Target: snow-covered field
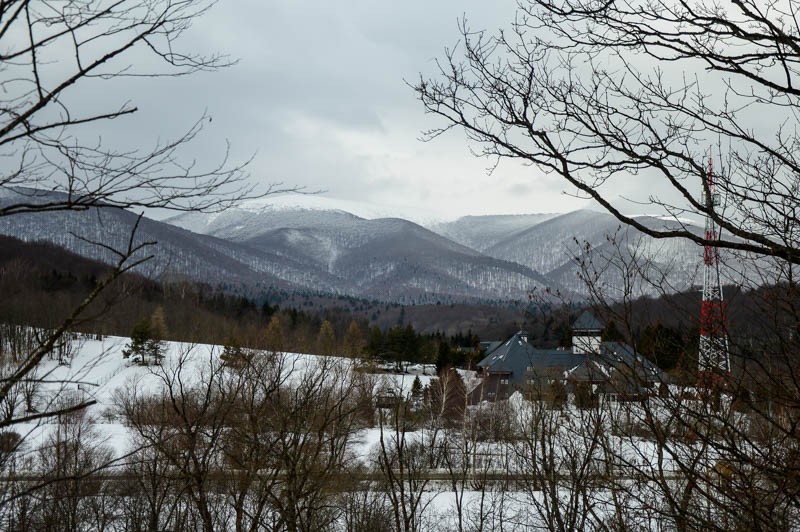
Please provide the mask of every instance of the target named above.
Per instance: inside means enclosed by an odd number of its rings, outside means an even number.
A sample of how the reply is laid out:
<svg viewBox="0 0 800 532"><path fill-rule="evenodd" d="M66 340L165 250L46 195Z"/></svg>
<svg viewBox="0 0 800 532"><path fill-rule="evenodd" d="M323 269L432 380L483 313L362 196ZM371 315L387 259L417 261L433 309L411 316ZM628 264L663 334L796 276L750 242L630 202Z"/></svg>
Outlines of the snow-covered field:
<svg viewBox="0 0 800 532"><path fill-rule="evenodd" d="M122 457L131 450L127 428L117 414L115 396L134 386L144 395L155 394L161 391L164 385L156 366L140 366L123 357L122 351L130 340L124 337L107 336L100 339L81 335L77 340L77 350L69 365L61 365L55 360L44 360L35 375L45 381L40 390L38 400L39 411L56 406L65 398L96 401L86 411L104 441L113 448L116 455ZM169 368L183 358L187 361L182 370L185 382L198 382L203 371L213 362L218 362L222 351L220 346L174 342L166 342L165 356L162 367ZM355 363L352 359L295 353L284 353L283 365L289 375L289 382L299 379L308 370L318 364L333 364L348 371L352 370ZM375 394L390 390L405 396L410 395L414 380L418 378L424 389L435 377L428 375L382 373L372 375ZM56 426L56 419L52 418L43 422L17 424L15 430L26 437L26 447L36 448ZM632 463L640 464L652 460L655 451L647 441L615 439L622 455L629 457ZM354 440L353 451L365 461L376 448L381 431L377 427L361 430ZM517 425L528 426L530 413L517 393L509 403ZM578 417L564 418L562 429L578 432L581 427L572 425L580 422ZM469 389L474 382L474 372L459 370ZM407 436L412 439L418 437L412 432Z"/></svg>
<svg viewBox="0 0 800 532"><path fill-rule="evenodd" d="M604 405L599 409L581 410L570 404L557 408L524 399L516 393L504 404L488 404L472 407L474 415L496 416L514 427L501 436L476 436L466 424L424 421L394 423L389 412L379 412L375 419L385 419L384 429L375 426L359 430L348 439L347 454L361 464L350 471L364 475L358 492L383 497L392 492L417 509L422 529L452 530L459 516L488 530L500 525L512 530L532 530L540 527L554 495L562 508L582 514L590 506L594 522L602 522L622 504L639 529L661 527L638 509L658 504L659 490L678 488L681 481L678 463L700 459L703 472L713 468L720 456L691 443L673 442L667 455L652 440L613 428L618 423L641 414L635 406ZM61 366L56 360L44 360L36 375L44 382L35 401L38 412L84 401L95 401L86 410L97 443L109 447L120 469L139 441L118 413L119 396L135 388L141 398L165 390L164 377L179 368L185 386L200 383L210 367L219 367L223 349L218 346L167 342L162 366L139 366L122 356L129 339L120 337L79 337L70 364ZM287 385L299 384L316 367L324 367L331 375L362 371L352 359L287 353L280 357ZM55 431L68 430L54 418L13 426L25 438L16 472L34 471L37 453L48 452L48 442ZM433 376L383 373L366 375L375 395L390 389L409 397L417 377L424 388L432 383ZM398 448L405 449L404 470L397 470ZM660 418L658 399L652 399L650 413ZM460 372L468 388L475 375ZM619 501L619 493L624 492L630 501ZM552 482L549 494L543 483ZM292 437L301 431L290 428ZM598 424L603 430L589 430Z"/></svg>
<svg viewBox="0 0 800 532"><path fill-rule="evenodd" d="M57 406L66 398L73 401L82 400L96 401L85 410L93 421L102 441L113 448L117 457L124 457L131 449L128 429L116 415L115 396L133 386L145 394L158 393L164 386L157 367L138 365L123 357L123 351L130 338L109 336L98 339L88 336L81 336L75 341L77 345L76 353L68 365L63 365L54 360L44 359L35 375L44 381L39 390L37 401L39 411ZM223 349L215 345L166 342L165 356L162 367L170 368L184 355L189 362L182 370L186 382L199 381L201 373L211 361L218 362ZM352 359L285 352L283 356L283 367L290 371L290 381L298 379L310 368L323 362L335 364L350 371L355 363ZM410 394L414 380L418 378L424 388L435 377L427 375L380 373L374 375L375 391L390 390L406 395ZM36 449L57 426L55 417L42 422L20 423L13 428L25 437L27 449ZM379 429L365 429L354 441L354 449L357 455L367 457L378 441Z"/></svg>

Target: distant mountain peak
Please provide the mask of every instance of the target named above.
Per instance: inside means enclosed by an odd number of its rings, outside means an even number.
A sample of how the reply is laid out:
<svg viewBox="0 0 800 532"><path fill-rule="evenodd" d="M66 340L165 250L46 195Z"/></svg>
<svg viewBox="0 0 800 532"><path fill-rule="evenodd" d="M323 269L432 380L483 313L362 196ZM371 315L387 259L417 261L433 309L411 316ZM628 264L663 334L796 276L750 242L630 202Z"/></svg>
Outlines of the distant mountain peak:
<svg viewBox="0 0 800 532"><path fill-rule="evenodd" d="M600 254L637 252L669 277L666 286L681 288L694 284L700 262L698 245L688 240L655 241L631 228L626 228L611 214L584 209L567 213L478 215L464 216L449 222L423 223L426 214L420 209L384 206L317 195L282 194L248 202L217 214L185 213L161 222L144 219L139 227L138 239L159 242L152 250L157 257L139 269L148 276L177 275L230 286L266 287L271 286L392 301L523 300L531 289L551 288L578 296L587 290L577 275L575 260L589 248ZM84 212L60 212L0 218L0 233L28 240L48 240L89 257L109 261L102 248L85 244L89 240L123 247L137 215L121 209L94 209ZM685 221L643 214L635 218L647 227L674 226ZM604 282L617 287L623 280L607 276ZM0 203L17 200L9 191Z"/></svg>
<svg viewBox="0 0 800 532"><path fill-rule="evenodd" d="M442 217L436 217L423 209L411 206L388 205L329 197L322 194L287 193L244 202L237 207L241 210L258 213L271 211L275 212L286 211L334 211L346 213L365 219L395 218L408 220L424 226L442 221Z"/></svg>

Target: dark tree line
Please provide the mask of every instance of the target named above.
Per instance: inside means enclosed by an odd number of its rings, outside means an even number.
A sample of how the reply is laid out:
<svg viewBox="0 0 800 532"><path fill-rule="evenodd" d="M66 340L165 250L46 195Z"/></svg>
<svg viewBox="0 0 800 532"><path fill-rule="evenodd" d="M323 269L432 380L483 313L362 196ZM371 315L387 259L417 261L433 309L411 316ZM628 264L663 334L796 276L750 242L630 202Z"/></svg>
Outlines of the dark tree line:
<svg viewBox="0 0 800 532"><path fill-rule="evenodd" d="M435 364L439 370L449 367L467 367L475 363L480 355L479 346L480 339L470 331L466 333L459 332L455 335L447 336L443 333L424 334L417 332L412 325L398 325L384 331L375 326L369 328L368 340L364 350L367 356L392 362L406 361L414 363Z"/></svg>

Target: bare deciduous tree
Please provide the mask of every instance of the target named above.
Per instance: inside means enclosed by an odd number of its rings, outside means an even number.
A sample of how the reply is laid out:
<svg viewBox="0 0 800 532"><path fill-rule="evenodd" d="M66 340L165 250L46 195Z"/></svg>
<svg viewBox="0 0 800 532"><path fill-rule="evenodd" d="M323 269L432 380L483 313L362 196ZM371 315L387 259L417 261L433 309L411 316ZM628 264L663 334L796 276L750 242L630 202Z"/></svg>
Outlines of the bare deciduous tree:
<svg viewBox="0 0 800 532"><path fill-rule="evenodd" d="M155 207L183 210L221 209L240 197L261 193L247 183L242 165L229 165L224 152L221 163L205 170L197 167L191 160L181 161L180 148L195 139L209 119L202 117L177 139L158 142L150 149L106 147L96 133L86 135L86 125L99 125L137 112L137 106L122 94L117 104L87 106L77 98L77 92L115 94L120 79L185 75L222 68L235 62L224 55L181 50L181 37L202 14L212 7L215 1L159 0L145 3L130 1L80 1L55 4L41 1L14 0L3 5L0 11L0 42L4 51L0 63L4 73L0 126L0 152L5 163L0 182L0 189L12 189L28 198L0 206L0 215L65 209L80 210L94 206ZM64 192L62 196L37 199L40 194L30 188Z"/></svg>
<svg viewBox="0 0 800 532"><path fill-rule="evenodd" d="M93 475L112 460L113 452L103 441L91 419L80 411L74 415L62 417L56 425L50 425L52 429L35 453L35 470L41 471L41 477L33 481L26 489L27 494L35 492L37 497L26 497L23 491L5 499L10 511L6 521L11 528L49 530L82 529L109 530L115 520L119 501L110 483Z"/></svg>
<svg viewBox="0 0 800 532"><path fill-rule="evenodd" d="M374 464L381 476L384 490L389 500L395 530L406 532L422 530L426 519L426 511L431 503L431 498L425 495L431 482L429 471L438 467L441 454L440 429L433 423L424 430L416 430L421 417L412 408L410 397L404 397L401 390L396 390L394 394L395 401L381 409L378 415L380 437L374 458Z"/></svg>
<svg viewBox="0 0 800 532"><path fill-rule="evenodd" d="M168 461L172 472L176 473L184 482L183 486L193 506L194 513L203 530L212 531L225 526L224 513L218 510L219 502L214 496L213 475L220 470L225 433L235 405L234 398L238 391L238 385L230 386L227 381L230 377L240 383L238 377L226 371L222 363L211 352L204 361L190 348L186 348L169 364L156 367L152 370L160 385L159 393L149 394L134 386L120 400L121 412L136 436Z"/></svg>
<svg viewBox="0 0 800 532"><path fill-rule="evenodd" d="M679 529L787 529L798 525L797 487L798 355L797 331L800 320L795 269L800 260L798 230L800 160L798 154L800 37L793 2L747 0L724 3L568 0L523 0L508 32L473 31L464 21L459 46L447 52L434 79L421 78L415 88L426 110L444 119L443 125L428 132L430 139L452 129L463 130L481 154L498 162L508 158L561 177L571 190L600 204L626 225L654 238L681 238L731 251L748 266L740 281L746 291L729 313L739 327L729 333L733 365L730 387L712 401L703 401L683 375L659 397L624 404L611 426L615 436L598 438L597 445L620 472L610 492L619 512L612 522L623 527L662 525ZM613 312L629 343L637 346L635 287L643 282L667 293L666 276L647 269L646 258L617 245L618 257L608 264L622 279L613 295L601 277L589 275L589 295L595 307ZM650 224L627 214L619 195L637 205L656 205L670 219ZM708 216L720 232L711 236L685 221ZM708 201L709 146L713 146L713 184L719 201ZM650 511L656 521L638 520L634 507ZM635 378L634 367L625 378Z"/></svg>
<svg viewBox="0 0 800 532"><path fill-rule="evenodd" d="M209 120L203 115L175 138L153 142L149 139L135 140L136 146L115 146L102 141L102 125L135 113L138 109L125 93L123 80L170 76L183 76L226 67L235 61L217 53L205 54L182 50L182 37L194 21L214 5L214 0L154 0L143 3L131 0L83 0L55 3L39 0L11 0L0 5L0 69L3 73L0 111L0 217L53 211L122 208L161 208L182 211L216 211L245 198L262 196L283 189L279 183L259 189L248 182L244 164L229 164L226 146L216 163L205 168L181 152L198 136ZM124 273L148 260L151 242L139 242L135 237L137 222L130 230L128 245L116 250L103 242L91 242L113 256L113 269L96 284L86 299L65 315L54 317L54 326L31 347L15 355L14 364L0 379L0 401L4 401L20 382L30 382L34 370L47 355L66 363L62 337L86 317L86 312L108 286ZM16 413L2 422L2 426L44 419L59 412ZM72 407L86 408L90 401ZM101 93L103 98L90 98Z"/></svg>
<svg viewBox="0 0 800 532"><path fill-rule="evenodd" d="M144 474L139 489L134 495L148 511L150 526L175 525L183 514L181 498L191 503L188 515L204 530L228 528L240 531L270 529L296 531L327 529L343 516L337 501L354 485L348 475L352 459L348 446L356 429L361 426L357 415L358 403L351 394L352 378L343 362L325 358L318 364L307 364L291 355L255 352L236 365L222 364L213 353L209 358L194 356L188 351L162 367L150 368L162 387L155 394L137 383L117 399L121 410L142 447L132 465Z"/></svg>
<svg viewBox="0 0 800 532"><path fill-rule="evenodd" d="M415 88L426 110L443 118L445 125L429 132L431 138L453 128L462 129L486 157L516 159L562 177L579 193L595 200L624 223L657 238L682 237L703 244L713 242L678 219L687 214L710 215L723 233L719 247L759 253L797 264L798 154L798 72L800 45L792 3L779 0L700 4L679 0L659 2L632 0L611 3L592 0L524 0L509 31L494 34L472 30L464 21L460 46L447 52L437 77L419 80ZM673 219L669 226L653 228L625 214L616 199L620 193L636 202L660 205ZM720 146L722 163L715 164L715 182L722 204L703 200L711 143Z"/></svg>

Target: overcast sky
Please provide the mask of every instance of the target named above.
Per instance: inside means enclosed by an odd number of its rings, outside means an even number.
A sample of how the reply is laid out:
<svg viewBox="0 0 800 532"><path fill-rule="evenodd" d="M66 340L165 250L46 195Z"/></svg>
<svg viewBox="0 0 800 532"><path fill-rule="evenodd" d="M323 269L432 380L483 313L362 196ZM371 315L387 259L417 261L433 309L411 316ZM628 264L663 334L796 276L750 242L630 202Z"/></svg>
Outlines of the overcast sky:
<svg viewBox="0 0 800 532"><path fill-rule="evenodd" d="M458 18L466 14L472 26L495 30L513 20L515 1L430 1L378 2L371 0L330 2L223 0L197 23L183 44L200 50L224 52L239 60L235 67L185 78L133 81L132 101L141 109L139 116L126 121L115 134L132 141L143 132L165 136L177 134L205 111L213 118L202 138L193 147L200 158L223 151L226 138L231 141L233 157L240 160L256 154L249 173L262 183L278 182L324 190L329 197L426 210L434 217L497 213L564 212L590 205L562 193L564 181L514 163L503 164L491 175L487 175L488 160L473 157L463 132L454 132L427 144L419 140L421 131L440 122L425 113L406 81L413 83L421 73L434 73L434 59L458 42Z"/></svg>

